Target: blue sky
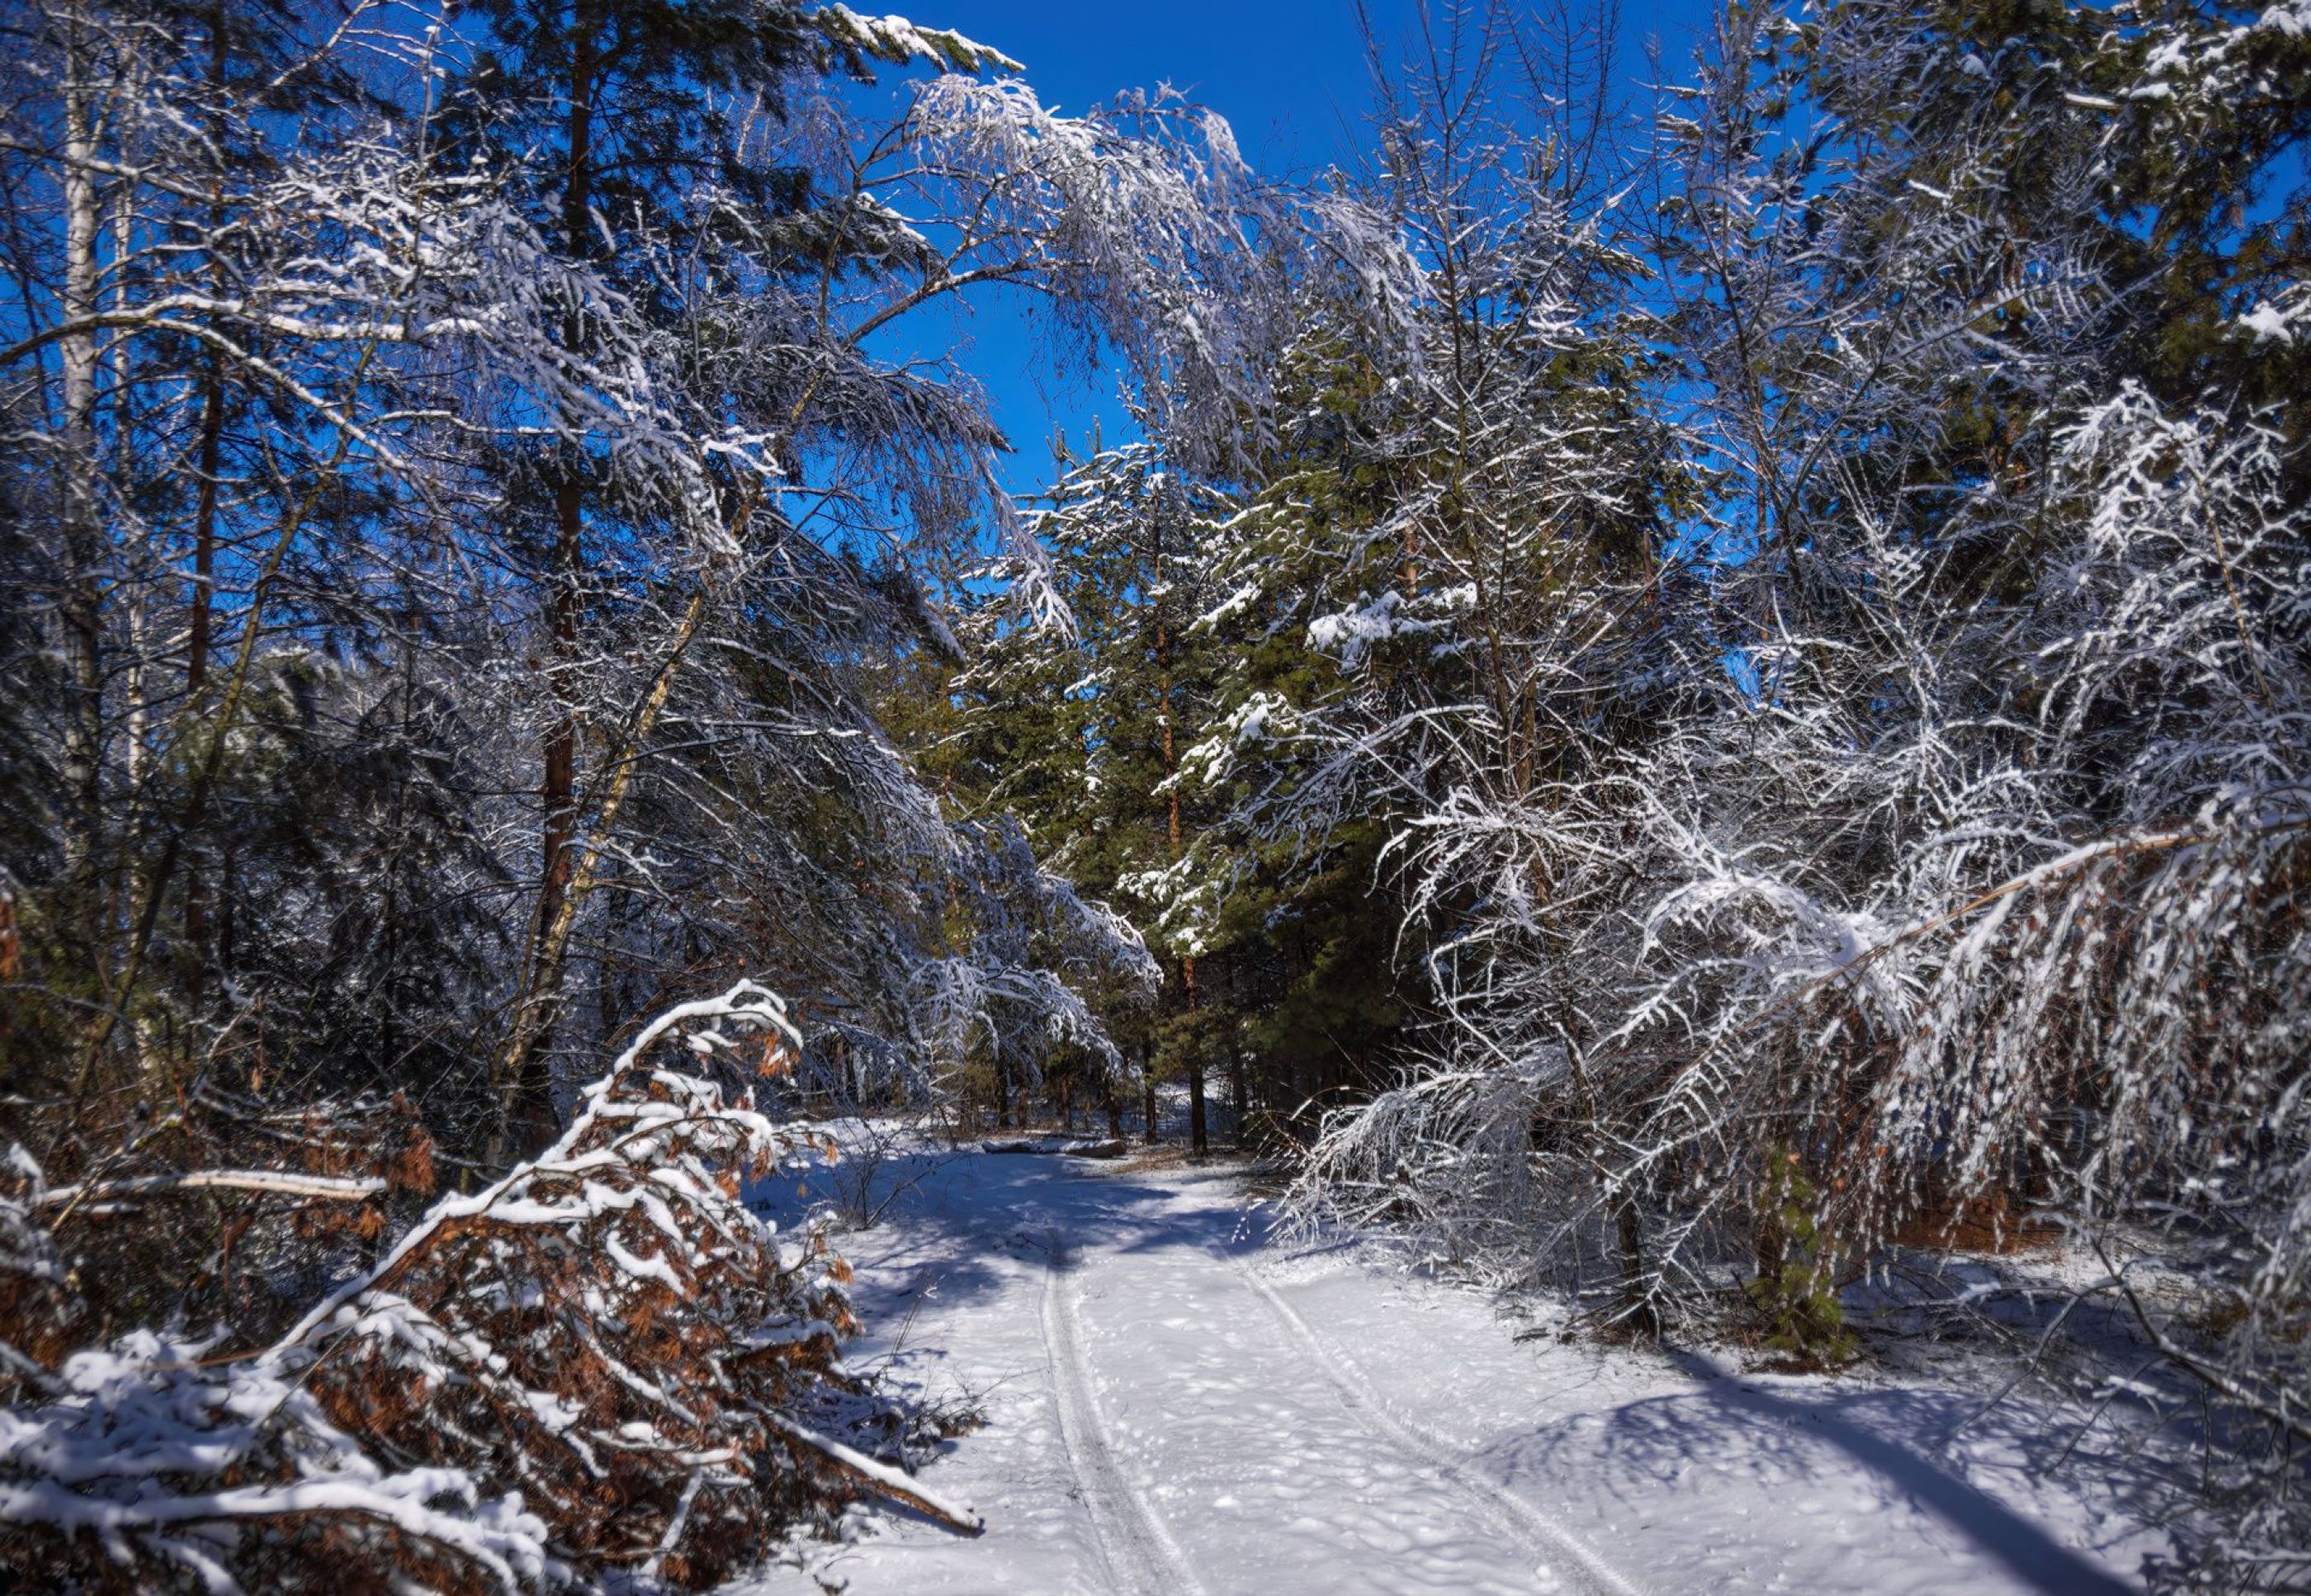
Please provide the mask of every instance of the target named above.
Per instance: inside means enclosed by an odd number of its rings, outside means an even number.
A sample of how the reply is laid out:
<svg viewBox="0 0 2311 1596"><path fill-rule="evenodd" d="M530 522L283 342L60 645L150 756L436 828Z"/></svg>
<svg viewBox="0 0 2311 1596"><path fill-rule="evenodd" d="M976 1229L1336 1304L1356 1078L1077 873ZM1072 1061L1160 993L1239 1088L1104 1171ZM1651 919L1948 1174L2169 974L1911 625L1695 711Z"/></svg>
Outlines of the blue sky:
<svg viewBox="0 0 2311 1596"><path fill-rule="evenodd" d="M1298 177L1340 161L1363 138L1371 74L1353 0L1129 0L1076 4L1029 0L917 0L920 24L953 28L1024 63L1025 76L1046 103L1077 111L1127 89L1168 84L1230 119L1244 155L1262 171ZM1051 435L1061 428L1079 450L1097 413L1110 442L1127 435L1111 371L1085 379L1058 371L1016 301L984 296L950 327L963 339L958 356L990 395L998 422L1016 448L1004 475L1014 490L1030 490L1050 479ZM1645 76L1645 39L1657 37L1668 64L1681 71L1709 9L1704 0L1674 0L1669 4L1629 6L1621 16L1618 76L1629 83ZM1401 28L1414 17L1413 0L1373 0L1374 21L1385 32Z"/></svg>

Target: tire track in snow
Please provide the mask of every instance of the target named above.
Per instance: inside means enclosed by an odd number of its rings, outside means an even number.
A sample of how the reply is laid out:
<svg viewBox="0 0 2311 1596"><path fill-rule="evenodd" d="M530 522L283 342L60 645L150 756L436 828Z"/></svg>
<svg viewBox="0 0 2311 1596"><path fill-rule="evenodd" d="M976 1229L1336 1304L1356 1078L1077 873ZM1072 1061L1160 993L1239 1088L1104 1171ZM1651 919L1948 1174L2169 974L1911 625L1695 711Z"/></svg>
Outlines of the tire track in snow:
<svg viewBox="0 0 2311 1596"><path fill-rule="evenodd" d="M1321 1340L1305 1321L1245 1260L1231 1252L1226 1260L1268 1307L1275 1318L1308 1352L1358 1421L1379 1439L1426 1463L1463 1492L1491 1506L1494 1515L1544 1566L1588 1596L1643 1596L1637 1589L1531 1503L1456 1457L1449 1448L1394 1417L1361 1372Z"/></svg>
<svg viewBox="0 0 2311 1596"><path fill-rule="evenodd" d="M1042 1312L1042 1330L1051 1369L1063 1444L1088 1512L1112 1589L1121 1596L1203 1596L1204 1588L1159 1521L1126 1480L1107 1442L1082 1357L1082 1339L1068 1281L1064 1243L1056 1230L1050 1234Z"/></svg>

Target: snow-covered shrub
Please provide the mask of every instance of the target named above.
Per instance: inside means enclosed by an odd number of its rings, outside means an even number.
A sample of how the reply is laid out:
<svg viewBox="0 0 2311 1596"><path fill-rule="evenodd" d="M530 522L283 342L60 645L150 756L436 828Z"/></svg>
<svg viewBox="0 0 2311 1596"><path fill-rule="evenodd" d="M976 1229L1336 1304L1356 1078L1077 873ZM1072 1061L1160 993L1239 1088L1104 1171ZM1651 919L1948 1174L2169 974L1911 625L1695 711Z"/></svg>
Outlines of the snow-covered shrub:
<svg viewBox="0 0 2311 1596"><path fill-rule="evenodd" d="M776 996L744 981L719 997L676 1006L646 1026L584 1097L581 1111L552 1147L479 1190L442 1198L378 1257L262 1347L219 1352L228 1336L140 1330L50 1365L12 1344L5 1370L13 1403L0 1415L0 1514L14 1527L6 1564L23 1578L55 1581L116 1565L140 1584L290 1590L475 1589L595 1583L613 1574L690 1588L712 1582L786 1526L826 1516L863 1494L894 1497L966 1531L976 1523L915 1487L903 1468L905 1417L842 1367L837 1344L855 1325L842 1290L847 1270L814 1225L784 1236L744 1205L742 1183L789 1159L823 1157L824 1143L757 1113L742 1079L779 1068L798 1040ZM14 1304L48 1308L58 1266L37 1213L47 1196L34 1177L0 1212Z"/></svg>
<svg viewBox="0 0 2311 1596"><path fill-rule="evenodd" d="M1846 1L1726 9L1698 81L1661 125L1677 164L1631 319L1675 350L1675 375L1645 388L1677 462L1653 498L1565 397L1438 284L1430 315L1494 361L1422 417L1487 420L1437 450L1452 469L1390 482L1374 519L1400 528L1394 589L1344 584L1308 637L1337 660L1300 715L1299 761L1257 773L1296 798L1304 834L1385 810L1430 1024L1414 1033L1392 1088L1333 1109L1303 1172L1300 1214L1399 1225L1419 1253L1498 1284L1568 1286L1600 1327L1732 1337L1833 1362L1869 1304L1936 1303L1915 1319L2019 1347L2087 1397L2083 1425L2128 1415L2143 1444L2193 1452L2175 1506L2192 1580L2263 1589L2301 1581L2311 1378L2311 1147L2303 1062L2311 1032L2311 560L2299 383L2284 362L2291 283L2254 275L2239 214L2297 134L2260 132L2268 97L2300 94L2300 31L2176 10L2056 8L2002 40L1962 9ZM1518 307L1565 357L1615 369L1611 295L1583 283L1561 323ZM2236 264L2221 301L2144 296L2162 249ZM2066 1248L2060 1287L1985 1286L2022 1236ZM1358 525L1330 509L1292 523L1336 565L1359 557ZM2179 83L2201 47L2257 66ZM1614 507L1631 505L1646 559L1610 538ZM2204 352L2179 333L2197 314L2228 328ZM1368 457L1419 434L1366 422ZM1457 538L1494 557L1456 567Z"/></svg>
<svg viewBox="0 0 2311 1596"><path fill-rule="evenodd" d="M2299 1541L2311 1243L2311 1145L2303 1068L2311 1005L2311 520L2292 496L2282 441L2253 417L2172 413L2132 384L2069 421L2027 501L1985 490L1937 545L1923 546L1859 508L1813 552L1805 618L1745 651L1755 682L1726 670L1588 779L1521 805L1460 788L1407 822L1400 845L1421 900L1455 912L1458 933L1430 958L1445 1024L1402 1086L1331 1118L1307 1168L1303 1213L1404 1225L1429 1253L1496 1281L1565 1281L1613 1324L1652 1321L1695 1334L1736 1328L1818 1356L1844 1347L1829 1289L1984 1229L1995 1249L2025 1224L2063 1235L2091 1271L2075 1289L2106 1344L2063 1343L2071 1377L2099 1410L2123 1400L2206 1450L2193 1489L2226 1514L2199 1534L2192 1578L2262 1581L2277 1566L2251 1548ZM1996 601L1949 583L1952 564L2028 534L2036 541L2036 584ZM1773 1239L1804 1232L1799 1269Z"/></svg>

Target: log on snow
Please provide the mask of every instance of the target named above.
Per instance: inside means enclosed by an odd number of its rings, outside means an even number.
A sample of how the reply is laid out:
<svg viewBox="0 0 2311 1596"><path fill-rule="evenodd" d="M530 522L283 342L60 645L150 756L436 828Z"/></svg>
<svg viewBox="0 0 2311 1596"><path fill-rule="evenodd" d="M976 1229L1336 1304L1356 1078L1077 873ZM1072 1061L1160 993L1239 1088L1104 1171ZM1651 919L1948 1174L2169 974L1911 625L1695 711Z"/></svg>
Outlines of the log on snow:
<svg viewBox="0 0 2311 1596"><path fill-rule="evenodd" d="M770 1426L791 1443L807 1449L875 1495L904 1504L959 1534L975 1538L984 1532L984 1519L967 1507L948 1503L927 1489L903 1470L867 1456L838 1442L818 1435L774 1412L762 1414Z"/></svg>

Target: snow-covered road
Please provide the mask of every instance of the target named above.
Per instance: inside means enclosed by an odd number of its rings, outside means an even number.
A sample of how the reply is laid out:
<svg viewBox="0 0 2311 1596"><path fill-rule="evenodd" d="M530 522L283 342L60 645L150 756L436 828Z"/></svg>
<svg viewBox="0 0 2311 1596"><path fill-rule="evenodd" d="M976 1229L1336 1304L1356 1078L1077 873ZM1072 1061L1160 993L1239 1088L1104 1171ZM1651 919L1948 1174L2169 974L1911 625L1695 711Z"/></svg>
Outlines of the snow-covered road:
<svg viewBox="0 0 2311 1596"><path fill-rule="evenodd" d="M1939 1444L1973 1404L1925 1384L1724 1376L1701 1364L1526 1338L1479 1296L1388 1270L1348 1246L1295 1252L1270 1245L1236 1178L1218 1171L1089 1165L1055 1157L972 1155L941 1163L876 1230L849 1238L871 1329L851 1362L887 1367L935 1399L969 1398L986 1417L924 1480L986 1516L984 1538L962 1541L923 1523L868 1514L854 1544L803 1548L802 1566L775 1568L745 1588L751 1593L1118 1592L1121 1596L1347 1596L1358 1592L2115 1592L2150 1542L2130 1528L2116 1486L2097 1489L2090 1455L2056 1487L2033 1477L2064 1435L2044 1435L2019 1408L1968 1427L1958 1446Z"/></svg>

